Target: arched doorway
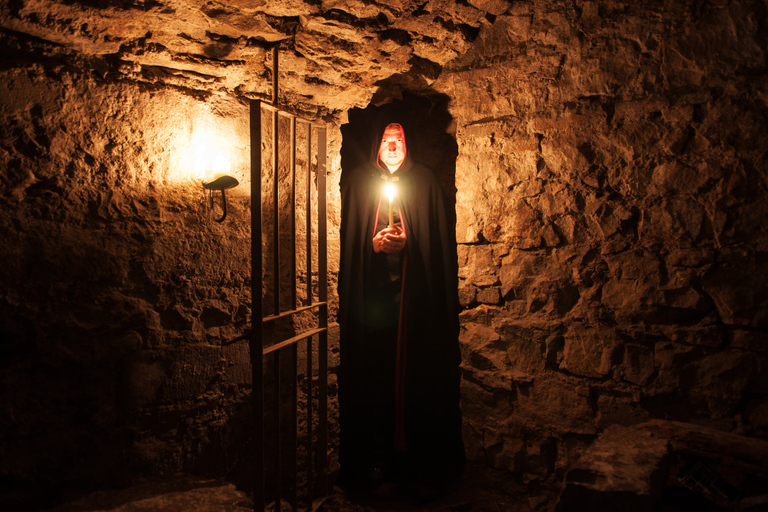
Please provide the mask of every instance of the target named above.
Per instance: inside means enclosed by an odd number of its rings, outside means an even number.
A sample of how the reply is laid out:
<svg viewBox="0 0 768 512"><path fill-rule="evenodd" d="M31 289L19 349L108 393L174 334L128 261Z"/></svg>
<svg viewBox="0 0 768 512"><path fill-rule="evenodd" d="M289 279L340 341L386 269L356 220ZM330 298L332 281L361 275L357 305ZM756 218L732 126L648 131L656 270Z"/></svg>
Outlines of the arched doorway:
<svg viewBox="0 0 768 512"><path fill-rule="evenodd" d="M448 110L449 97L442 94L417 95L412 93L404 92L401 98L379 106L371 105L363 109L354 108L348 112L348 123L341 127L342 136L341 159L342 173L346 170L353 170L368 160L372 144L370 127L375 119L385 111L390 110L400 113L407 117L415 136L414 153L413 158L429 167L437 174L452 205L454 205L456 193L455 181L456 159L458 155L458 147L455 137L451 132L455 123Z"/></svg>
<svg viewBox="0 0 768 512"><path fill-rule="evenodd" d="M341 249L339 283L339 311L341 362L339 376L341 489L365 492L392 484L413 494L418 501L449 485L461 472L464 462L459 405L458 285L455 226L455 163L458 145L448 131L452 125L447 96L421 96L405 93L401 98L383 105L349 111L349 124L342 126L341 227ZM390 196L387 221L387 187L396 190Z"/></svg>

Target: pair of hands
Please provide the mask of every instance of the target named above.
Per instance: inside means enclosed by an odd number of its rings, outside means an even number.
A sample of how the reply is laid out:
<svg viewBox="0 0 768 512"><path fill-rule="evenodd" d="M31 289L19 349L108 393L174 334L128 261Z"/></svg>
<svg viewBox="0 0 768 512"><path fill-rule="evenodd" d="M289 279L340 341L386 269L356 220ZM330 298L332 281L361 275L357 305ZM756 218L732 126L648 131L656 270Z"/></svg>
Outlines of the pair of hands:
<svg viewBox="0 0 768 512"><path fill-rule="evenodd" d="M398 226L384 228L373 237L373 246L374 252L378 253L383 252L389 254L396 254L400 252L404 249L406 241L406 236L404 231Z"/></svg>

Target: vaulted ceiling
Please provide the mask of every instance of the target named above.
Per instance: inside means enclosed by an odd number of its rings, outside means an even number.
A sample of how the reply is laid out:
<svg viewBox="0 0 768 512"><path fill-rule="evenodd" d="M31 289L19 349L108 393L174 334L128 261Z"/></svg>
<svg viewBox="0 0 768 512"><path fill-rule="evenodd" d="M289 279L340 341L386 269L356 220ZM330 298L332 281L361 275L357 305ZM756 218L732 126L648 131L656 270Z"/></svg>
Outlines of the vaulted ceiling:
<svg viewBox="0 0 768 512"><path fill-rule="evenodd" d="M196 94L227 92L250 97L271 98L272 47L279 43L279 81L281 101L320 114L366 105L381 84L405 84L412 89L428 88L450 61L467 50L482 26L510 8L507 0L393 0L385 4L369 0L230 0L225 2L196 0L12 0L0 8L4 37L13 41L9 49L18 54L31 51L45 54L52 65L63 64L88 69L99 79L114 79L180 87Z"/></svg>

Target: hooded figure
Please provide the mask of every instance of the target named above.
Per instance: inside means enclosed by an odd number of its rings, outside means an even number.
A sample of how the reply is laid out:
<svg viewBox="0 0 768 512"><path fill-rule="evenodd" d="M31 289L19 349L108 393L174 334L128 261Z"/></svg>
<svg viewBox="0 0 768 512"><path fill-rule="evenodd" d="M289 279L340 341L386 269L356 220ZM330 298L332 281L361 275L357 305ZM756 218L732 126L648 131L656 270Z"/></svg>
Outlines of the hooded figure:
<svg viewBox="0 0 768 512"><path fill-rule="evenodd" d="M340 356L339 389L341 433L339 485L353 490L372 490L384 482L400 480L421 498L429 499L463 471L464 459L459 406L460 356L458 340L458 283L454 217L439 180L428 167L413 161L408 128L383 118L374 131L370 162L354 170L344 170L341 177L342 214L339 289ZM386 185L395 185L394 197L391 201L383 191Z"/></svg>

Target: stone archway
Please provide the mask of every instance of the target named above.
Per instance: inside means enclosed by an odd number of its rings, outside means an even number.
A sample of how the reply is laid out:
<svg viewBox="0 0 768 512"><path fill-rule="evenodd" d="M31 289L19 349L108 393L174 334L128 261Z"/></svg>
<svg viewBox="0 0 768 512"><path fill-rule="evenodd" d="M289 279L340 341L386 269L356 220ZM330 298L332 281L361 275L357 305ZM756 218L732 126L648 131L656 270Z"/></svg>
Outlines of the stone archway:
<svg viewBox="0 0 768 512"><path fill-rule="evenodd" d="M409 118L413 133L408 135L415 140L413 157L432 169L439 178L452 205L455 204L456 190L455 183L456 161L458 153L458 146L454 135L450 132L454 125L454 120L448 110L449 97L442 94L432 94L420 95L404 92L401 97L381 106L370 105L364 109L354 108L348 112L348 123L341 127L342 138L341 157L342 174L345 170L352 170L368 160L371 147L370 128L373 120L385 109L392 109L405 113Z"/></svg>

